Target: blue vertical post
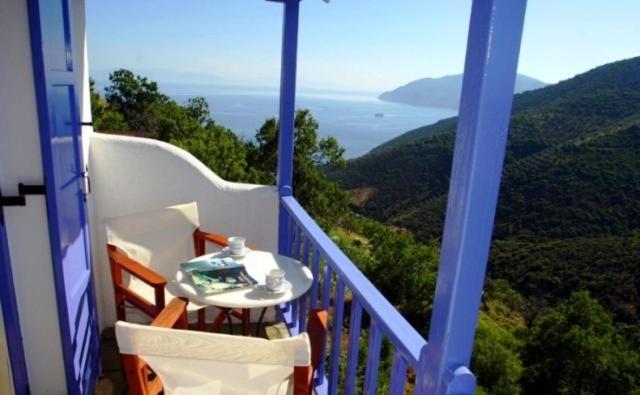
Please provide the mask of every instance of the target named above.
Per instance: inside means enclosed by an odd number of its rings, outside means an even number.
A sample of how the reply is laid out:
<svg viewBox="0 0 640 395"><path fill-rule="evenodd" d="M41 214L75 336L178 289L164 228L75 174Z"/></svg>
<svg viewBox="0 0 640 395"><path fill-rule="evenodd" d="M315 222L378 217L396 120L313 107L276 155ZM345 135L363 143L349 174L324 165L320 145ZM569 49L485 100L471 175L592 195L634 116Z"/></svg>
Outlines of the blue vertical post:
<svg viewBox="0 0 640 395"><path fill-rule="evenodd" d="M458 124L437 285L428 343L421 355L417 394L472 394L475 389L475 379L468 369L473 345L474 336L491 239L508 131L526 4L526 0L473 0Z"/></svg>
<svg viewBox="0 0 640 395"><path fill-rule="evenodd" d="M281 72L279 114L278 166L277 173L277 184L280 196L292 196L293 170L294 138L295 104L297 51L299 13L299 0L282 0L284 8L283 35L281 65ZM290 237L288 223L288 214L280 202L279 211L278 254L286 254L290 243Z"/></svg>

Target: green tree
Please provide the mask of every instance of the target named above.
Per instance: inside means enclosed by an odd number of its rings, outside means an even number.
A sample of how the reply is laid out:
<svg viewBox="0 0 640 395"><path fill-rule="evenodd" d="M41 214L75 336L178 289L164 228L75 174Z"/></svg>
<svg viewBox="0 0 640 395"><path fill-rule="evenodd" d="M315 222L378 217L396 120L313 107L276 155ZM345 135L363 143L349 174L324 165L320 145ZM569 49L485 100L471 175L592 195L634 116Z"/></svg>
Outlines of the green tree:
<svg viewBox="0 0 640 395"><path fill-rule="evenodd" d="M348 210L348 194L334 182L328 180L322 168L344 167L345 163L343 156L344 151L333 137L329 137L322 139L318 139L318 124L311 114L309 110L297 110L295 118L294 141L295 139L293 186L294 194L309 213L325 227L338 221ZM277 121L272 118L267 120L263 126L256 132L256 143L252 147L249 165L262 173L262 183L275 183L277 167L277 150L279 129Z"/></svg>
<svg viewBox="0 0 640 395"><path fill-rule="evenodd" d="M204 125L211 121L210 118L210 110L208 102L202 97L197 97L193 98L190 98L185 105L185 107L188 113L192 118L197 120L200 124Z"/></svg>
<svg viewBox="0 0 640 395"><path fill-rule="evenodd" d="M529 333L524 355L526 366L524 381L526 392L532 394L628 394L638 390L640 383L640 356L621 335L615 326L609 313L594 299L587 292L581 291L572 294L568 300L535 319Z"/></svg>
<svg viewBox="0 0 640 395"><path fill-rule="evenodd" d="M184 149L193 155L223 179L241 182L251 182L256 183L261 181L262 176L259 171L249 166L247 155L248 155L247 144L239 139L232 131L210 121L207 126L195 128L193 132L187 136L170 139L171 143Z"/></svg>
<svg viewBox="0 0 640 395"><path fill-rule="evenodd" d="M479 385L483 393L496 395L521 394L520 381L523 370L523 365L520 354L523 343L522 338L526 330L526 326L524 318L525 303L524 298L511 288L505 280L488 281L483 295L482 306L478 321L472 359L472 371L476 374Z"/></svg>
<svg viewBox="0 0 640 395"><path fill-rule="evenodd" d="M95 90L95 81L90 78L90 95L92 114L93 126L95 131L125 131L129 130L129 126L125 121L123 115L110 109L108 104L105 100L101 98L99 93Z"/></svg>
<svg viewBox="0 0 640 395"><path fill-rule="evenodd" d="M105 97L110 109L123 115L125 121L132 130L146 133L149 137L158 138L162 138L159 121L164 109L164 106L170 101L168 97L160 93L156 82L150 81L147 78L135 75L131 71L123 69L119 69L109 75L110 85L105 89L106 93Z"/></svg>
<svg viewBox="0 0 640 395"><path fill-rule="evenodd" d="M513 333L502 327L485 313L481 312L479 318L473 352L472 369L485 393L496 395L516 395L521 393L519 382L523 371L522 363L519 353L521 342Z"/></svg>
<svg viewBox="0 0 640 395"><path fill-rule="evenodd" d="M341 228L334 227L330 234L340 247L356 264L365 275L417 330L426 335L430 318L435 288L438 259L438 251L435 247L418 242L410 234L372 220L361 218L349 213L341 222Z"/></svg>

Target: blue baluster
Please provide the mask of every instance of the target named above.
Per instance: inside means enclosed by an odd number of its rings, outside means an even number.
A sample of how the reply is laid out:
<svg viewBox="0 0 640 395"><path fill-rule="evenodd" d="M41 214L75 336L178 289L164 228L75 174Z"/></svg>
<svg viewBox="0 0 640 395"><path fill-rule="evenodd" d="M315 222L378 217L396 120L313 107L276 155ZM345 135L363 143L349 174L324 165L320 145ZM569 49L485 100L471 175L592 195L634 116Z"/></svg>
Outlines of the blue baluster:
<svg viewBox="0 0 640 395"><path fill-rule="evenodd" d="M293 226L291 237L292 237L292 241L289 253L289 256L294 259L298 259L297 253L298 241L300 229L294 222L294 228Z"/></svg>
<svg viewBox="0 0 640 395"><path fill-rule="evenodd" d="M347 359L347 364L345 384L345 395L353 395L355 392L356 377L358 362L359 345L362 314L362 308L355 294L352 294L351 308L351 312L349 324L349 339Z"/></svg>
<svg viewBox="0 0 640 395"><path fill-rule="evenodd" d="M345 287L340 278L337 278L336 296L335 298L333 322L331 348L329 382L329 395L337 395L337 390L341 346L342 330L342 326L344 315L344 293Z"/></svg>
<svg viewBox="0 0 640 395"><path fill-rule="evenodd" d="M318 297L319 277L319 267L321 254L319 249L317 245L314 245L313 257L312 268L313 281L311 291L310 309L314 309L317 308Z"/></svg>
<svg viewBox="0 0 640 395"><path fill-rule="evenodd" d="M305 266L309 267L310 246L310 242L309 238L305 236L304 239L303 248L302 261Z"/></svg>
<svg viewBox="0 0 640 395"><path fill-rule="evenodd" d="M389 395L403 395L406 380L407 366L407 362L400 352L397 349L394 353L392 365L390 385L389 391Z"/></svg>
<svg viewBox="0 0 640 395"><path fill-rule="evenodd" d="M308 298L308 293L304 293L299 299L299 321L298 325L300 333L305 331L306 327L306 321ZM303 245L302 262L306 267L309 267L310 260L309 259L311 246L309 237L303 235L304 239ZM314 277L312 284L318 280Z"/></svg>
<svg viewBox="0 0 640 395"><path fill-rule="evenodd" d="M291 322L289 323L289 327L292 334L296 335L301 332L299 332L298 321L299 315L299 299L295 299L290 302L291 308Z"/></svg>
<svg viewBox="0 0 640 395"><path fill-rule="evenodd" d="M332 269L325 258L325 264L323 270L323 280L322 303L322 309L329 311L330 298L330 294L332 281ZM317 375L319 379L319 384L323 383L325 375L325 362L326 348L323 352L323 356L321 359L320 365L317 370ZM314 281L315 284L319 279Z"/></svg>
<svg viewBox="0 0 640 395"><path fill-rule="evenodd" d="M365 374L364 390L364 394L375 394L376 392L381 348L382 338L382 334L375 319L371 318L371 324L369 330L369 343L367 355L367 362Z"/></svg>
<svg viewBox="0 0 640 395"><path fill-rule="evenodd" d="M325 259L324 274L323 279L322 302L322 307L324 310L328 310L330 305L331 290L333 271L328 259Z"/></svg>

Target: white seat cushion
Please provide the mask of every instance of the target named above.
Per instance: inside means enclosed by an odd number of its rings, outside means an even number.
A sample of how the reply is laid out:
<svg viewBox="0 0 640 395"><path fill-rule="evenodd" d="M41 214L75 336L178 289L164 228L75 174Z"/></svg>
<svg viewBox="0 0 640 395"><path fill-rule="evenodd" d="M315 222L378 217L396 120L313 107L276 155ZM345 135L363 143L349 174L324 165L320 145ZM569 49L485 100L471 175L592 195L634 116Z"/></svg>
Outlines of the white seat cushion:
<svg viewBox="0 0 640 395"><path fill-rule="evenodd" d="M115 246L129 257L159 274L170 280L174 277L180 263L188 261L195 257L193 233L199 226L197 203L192 202L151 211L107 219L105 223L107 243Z"/></svg>
<svg viewBox="0 0 640 395"><path fill-rule="evenodd" d="M163 383L166 395L188 394L193 395L217 394L232 395L276 395L290 393L290 383L294 366L306 366L310 364L311 353L309 340L306 333L290 338L270 341L265 339L153 327L128 323L119 321L116 325L116 335L121 354L139 355L157 374Z"/></svg>

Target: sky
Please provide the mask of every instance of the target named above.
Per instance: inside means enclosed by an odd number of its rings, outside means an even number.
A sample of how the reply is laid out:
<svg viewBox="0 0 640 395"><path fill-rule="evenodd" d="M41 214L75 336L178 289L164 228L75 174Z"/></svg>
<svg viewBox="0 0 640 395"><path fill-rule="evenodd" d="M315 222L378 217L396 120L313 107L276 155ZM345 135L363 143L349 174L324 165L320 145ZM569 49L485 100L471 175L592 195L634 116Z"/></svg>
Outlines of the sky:
<svg viewBox="0 0 640 395"><path fill-rule="evenodd" d="M278 85L282 26L282 4L260 0L86 0L87 37L91 74L99 80L114 69L123 67L169 82L206 82L236 85L274 87ZM379 92L391 89L418 78L443 76L462 72L471 5L471 0L333 0L328 4L320 0L302 0L301 5L298 62L298 86L302 89L318 89ZM519 72L549 83L557 82L606 63L640 55L640 0L528 0L519 66Z"/></svg>

